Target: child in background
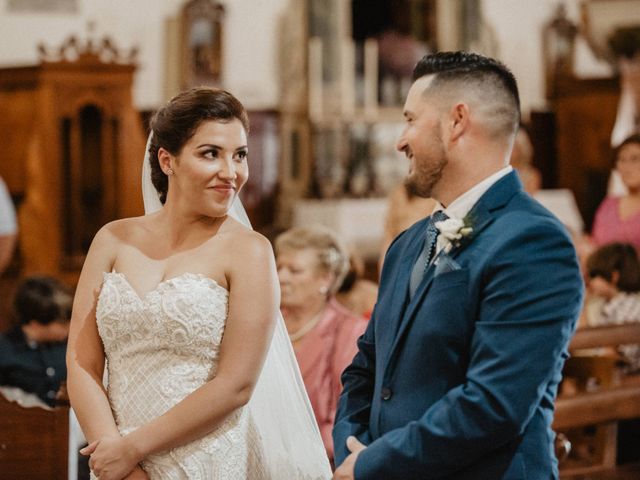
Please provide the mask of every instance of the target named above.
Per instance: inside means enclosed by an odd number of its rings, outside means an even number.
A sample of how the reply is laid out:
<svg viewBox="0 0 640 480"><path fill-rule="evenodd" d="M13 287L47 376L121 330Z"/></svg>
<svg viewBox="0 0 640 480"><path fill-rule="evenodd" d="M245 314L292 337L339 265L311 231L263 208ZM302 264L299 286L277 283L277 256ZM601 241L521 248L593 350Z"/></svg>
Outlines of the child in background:
<svg viewBox="0 0 640 480"><path fill-rule="evenodd" d="M66 347L73 296L69 288L55 278L46 276L34 276L26 279L19 285L14 300L14 310L19 324L0 337L0 385L17 387L28 393L33 393L50 406L55 405L57 393L61 384L66 378Z"/></svg>
<svg viewBox="0 0 640 480"><path fill-rule="evenodd" d="M588 286L590 293L601 298L603 302L602 307L587 319L588 326L594 326L617 325L629 323L640 322L640 262L636 250L632 245L624 243L612 243L603 246L594 251L587 260ZM640 345L625 345L620 347L619 351L629 363L628 372L640 372Z"/></svg>

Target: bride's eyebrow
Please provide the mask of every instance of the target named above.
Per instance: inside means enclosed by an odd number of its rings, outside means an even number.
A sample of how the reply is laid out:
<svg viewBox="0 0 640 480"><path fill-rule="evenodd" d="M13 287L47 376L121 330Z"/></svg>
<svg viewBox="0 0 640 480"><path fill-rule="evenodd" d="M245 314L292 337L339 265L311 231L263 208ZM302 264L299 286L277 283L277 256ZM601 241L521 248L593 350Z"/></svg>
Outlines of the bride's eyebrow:
<svg viewBox="0 0 640 480"><path fill-rule="evenodd" d="M225 148L214 144L202 144L196 147L198 149L202 148L206 148L222 150ZM249 149L247 145L243 145L241 146L236 148L235 151L245 150Z"/></svg>

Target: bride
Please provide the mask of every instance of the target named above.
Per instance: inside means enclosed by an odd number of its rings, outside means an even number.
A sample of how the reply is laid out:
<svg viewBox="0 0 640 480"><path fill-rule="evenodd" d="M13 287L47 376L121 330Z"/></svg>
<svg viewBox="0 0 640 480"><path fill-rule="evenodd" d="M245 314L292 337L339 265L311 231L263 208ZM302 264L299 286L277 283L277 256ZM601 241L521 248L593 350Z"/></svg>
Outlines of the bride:
<svg viewBox="0 0 640 480"><path fill-rule="evenodd" d="M248 117L240 101L224 90L196 87L177 96L155 115L142 174L146 216L110 222L96 234L87 256L77 287L68 345L68 388L70 399L89 444L81 453L89 454L92 473L101 480L140 479L327 479L332 475L279 310L279 290L272 250L268 240L252 230L236 195L248 179L247 149ZM108 388L103 387L105 363L108 375Z"/></svg>

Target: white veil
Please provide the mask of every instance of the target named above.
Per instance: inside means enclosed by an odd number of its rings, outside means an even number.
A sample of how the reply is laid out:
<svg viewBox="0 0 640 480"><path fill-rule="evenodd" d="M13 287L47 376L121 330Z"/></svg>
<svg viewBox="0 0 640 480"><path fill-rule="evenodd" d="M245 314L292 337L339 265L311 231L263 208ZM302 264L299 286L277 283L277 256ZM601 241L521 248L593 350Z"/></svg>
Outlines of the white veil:
<svg viewBox="0 0 640 480"><path fill-rule="evenodd" d="M331 470L315 418L281 314L278 314L274 335L260 376L248 406L261 438L266 460L266 469L270 479L313 480L330 479L332 475ZM145 215L163 208L151 179L151 168L149 156L149 148L152 132L147 142L142 172L142 187ZM236 198L228 215L252 229L249 219L239 198Z"/></svg>

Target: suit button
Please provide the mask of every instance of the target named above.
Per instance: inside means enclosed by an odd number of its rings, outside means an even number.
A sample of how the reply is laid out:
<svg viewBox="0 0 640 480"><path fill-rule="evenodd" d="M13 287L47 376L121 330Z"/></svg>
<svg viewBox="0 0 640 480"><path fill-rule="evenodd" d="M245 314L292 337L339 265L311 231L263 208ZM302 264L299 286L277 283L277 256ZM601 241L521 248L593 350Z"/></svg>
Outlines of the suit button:
<svg viewBox="0 0 640 480"><path fill-rule="evenodd" d="M391 389L387 387L383 387L381 391L381 396L382 400L388 400L390 399L392 395L392 391Z"/></svg>

